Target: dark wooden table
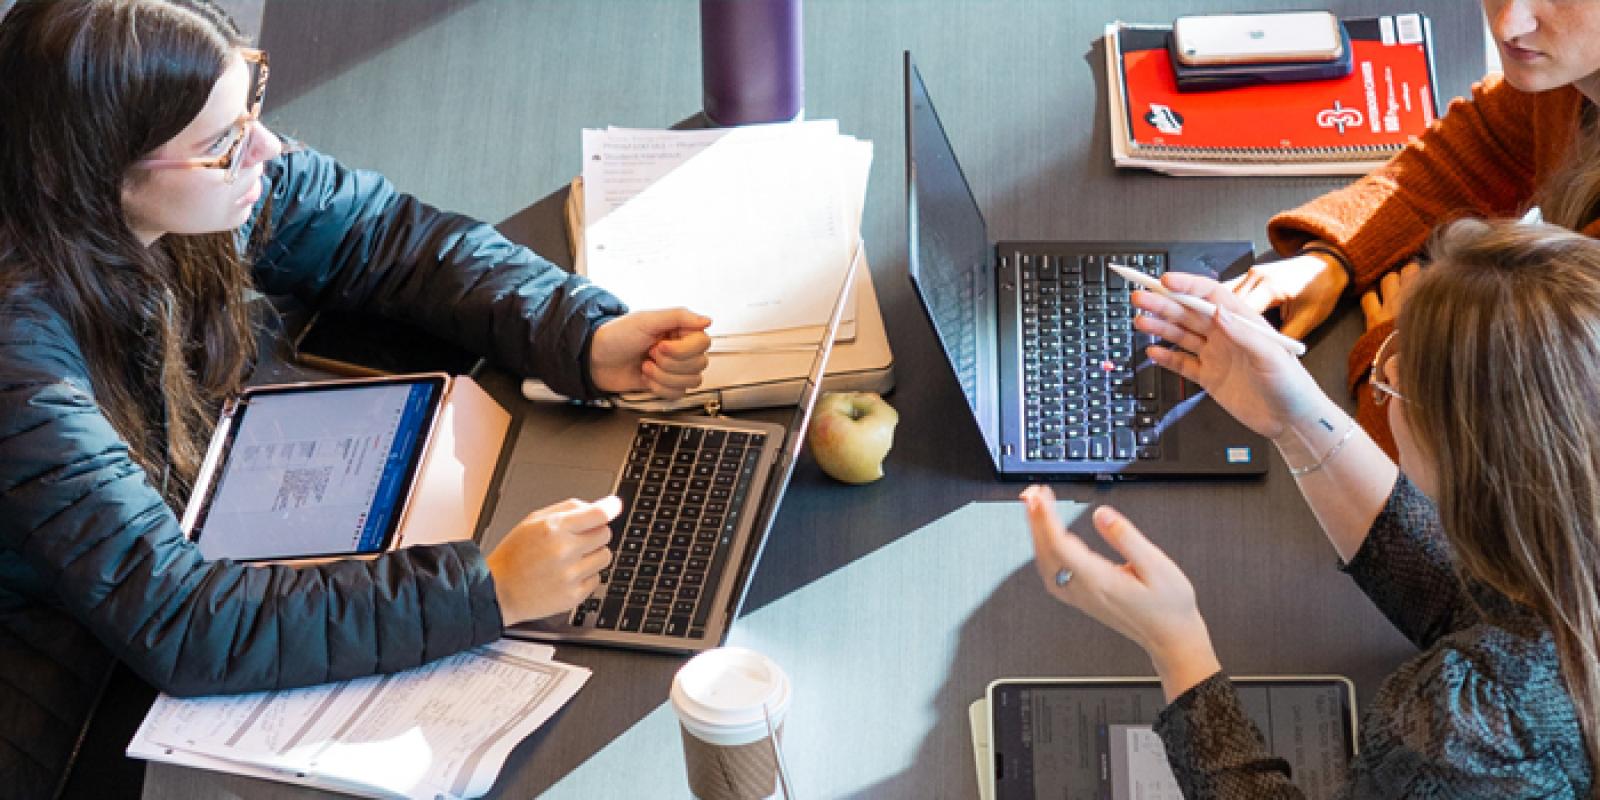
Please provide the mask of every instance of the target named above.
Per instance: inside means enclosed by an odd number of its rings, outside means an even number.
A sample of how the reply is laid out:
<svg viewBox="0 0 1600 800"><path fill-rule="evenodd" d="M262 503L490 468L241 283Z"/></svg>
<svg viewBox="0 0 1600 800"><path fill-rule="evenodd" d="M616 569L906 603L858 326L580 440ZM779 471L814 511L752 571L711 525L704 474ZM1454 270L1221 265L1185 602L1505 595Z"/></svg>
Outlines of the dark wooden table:
<svg viewBox="0 0 1600 800"><path fill-rule="evenodd" d="M806 111L876 145L863 233L895 356L901 422L883 481L859 488L833 483L803 459L732 640L772 653L796 681L796 700L785 737L802 797L976 797L965 707L1000 676L1152 674L1148 661L1134 645L1045 596L1032 572L1016 486L996 481L906 276L901 51L913 51L996 238L1247 239L1265 252L1265 218L1342 184L1331 178L1172 178L1111 168L1098 36L1112 13L1128 21L1165 22L1178 13L1298 7L1293 1L1129 0L1114 6L1058 0L809 0L806 5ZM415 0L271 0L261 39L274 64L267 123L353 165L375 169L434 204L497 222L508 235L565 264L568 260L560 216L563 188L580 167L579 130L607 125L665 127L694 114L700 106L697 5L689 0ZM1353 678L1363 703L1411 648L1334 568L1335 557L1280 462L1262 480L1057 485L1070 514L1089 504L1114 503L1130 515L1191 576L1224 666L1234 674L1332 672ZM593 668L595 675L570 705L514 753L495 789L502 797L686 797L667 689L681 658L564 646L557 657ZM1476 4L1426 0L1410 5L1433 17L1441 97L1464 94L1483 68L1482 26ZM307 790L153 764L145 797L301 797ZM1309 367L1341 397L1345 355L1360 329L1359 313L1348 307L1310 341ZM1345 17L1393 12L1387 3L1351 0L1326 4Z"/></svg>

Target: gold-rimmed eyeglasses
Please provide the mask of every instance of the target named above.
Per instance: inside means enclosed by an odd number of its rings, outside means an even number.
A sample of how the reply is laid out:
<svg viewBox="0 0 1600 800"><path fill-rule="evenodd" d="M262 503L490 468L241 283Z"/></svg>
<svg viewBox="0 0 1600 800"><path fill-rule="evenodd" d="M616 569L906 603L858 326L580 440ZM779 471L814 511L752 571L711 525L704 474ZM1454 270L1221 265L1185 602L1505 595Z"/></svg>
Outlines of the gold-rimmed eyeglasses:
<svg viewBox="0 0 1600 800"><path fill-rule="evenodd" d="M1392 331L1381 343L1374 357L1369 375L1369 382L1372 388L1375 405L1382 406L1390 397L1405 403L1405 397L1391 384L1385 378L1389 364L1398 351L1397 331Z"/></svg>
<svg viewBox="0 0 1600 800"><path fill-rule="evenodd" d="M223 136L212 145L211 151L219 151L218 155L176 159L148 159L136 162L136 166L154 169L223 169L225 183L233 184L249 149L254 130L259 121L269 74L269 64L266 52L252 49L241 49L240 53L252 73L251 101L246 111Z"/></svg>

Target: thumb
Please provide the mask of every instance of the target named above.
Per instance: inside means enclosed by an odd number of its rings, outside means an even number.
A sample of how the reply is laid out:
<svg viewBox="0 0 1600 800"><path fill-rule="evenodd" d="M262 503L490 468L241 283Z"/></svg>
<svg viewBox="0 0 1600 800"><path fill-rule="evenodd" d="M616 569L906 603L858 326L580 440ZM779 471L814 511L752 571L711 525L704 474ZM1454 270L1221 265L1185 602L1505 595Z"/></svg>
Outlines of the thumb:
<svg viewBox="0 0 1600 800"><path fill-rule="evenodd" d="M1280 311L1283 321L1279 331L1289 338L1301 340L1313 329L1320 320L1316 319L1316 313L1312 304L1298 301L1289 301L1281 306Z"/></svg>
<svg viewBox="0 0 1600 800"><path fill-rule="evenodd" d="M712 322L710 318L680 307L678 308L650 310L637 312L641 329L647 333L658 337L676 331L697 331L706 329Z"/></svg>
<svg viewBox="0 0 1600 800"><path fill-rule="evenodd" d="M1110 506L1101 506L1093 513L1093 523L1100 534L1127 562L1139 577L1143 580L1170 562L1165 553L1152 543L1122 514Z"/></svg>

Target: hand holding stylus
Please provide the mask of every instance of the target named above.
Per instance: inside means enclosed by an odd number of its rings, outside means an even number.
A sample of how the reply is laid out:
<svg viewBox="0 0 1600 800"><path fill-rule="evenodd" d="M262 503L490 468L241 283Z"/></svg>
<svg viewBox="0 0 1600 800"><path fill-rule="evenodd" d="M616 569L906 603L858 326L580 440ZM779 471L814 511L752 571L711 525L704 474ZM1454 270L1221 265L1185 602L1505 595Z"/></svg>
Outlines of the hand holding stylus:
<svg viewBox="0 0 1600 800"><path fill-rule="evenodd" d="M1183 306L1209 318L1217 314L1217 307L1208 301L1193 296L1168 289L1157 279L1137 270L1118 264L1109 264L1109 268L1119 276L1143 289L1166 296ZM1304 344L1286 336L1259 319L1232 314L1233 316L1271 336L1275 341L1292 355L1299 358L1307 352Z"/></svg>

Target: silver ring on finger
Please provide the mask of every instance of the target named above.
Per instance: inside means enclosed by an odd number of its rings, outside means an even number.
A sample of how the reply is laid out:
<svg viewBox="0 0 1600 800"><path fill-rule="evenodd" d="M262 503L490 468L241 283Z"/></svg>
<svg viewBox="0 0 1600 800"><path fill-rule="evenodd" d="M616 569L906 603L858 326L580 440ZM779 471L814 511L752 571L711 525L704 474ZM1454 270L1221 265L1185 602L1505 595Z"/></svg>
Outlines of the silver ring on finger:
<svg viewBox="0 0 1600 800"><path fill-rule="evenodd" d="M1054 582L1058 588L1065 588L1072 579L1074 574L1072 570L1067 568L1062 568L1055 573Z"/></svg>

